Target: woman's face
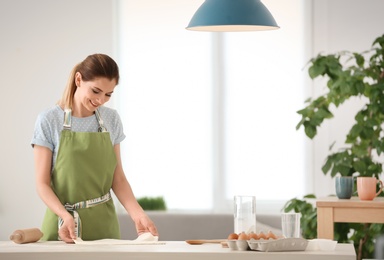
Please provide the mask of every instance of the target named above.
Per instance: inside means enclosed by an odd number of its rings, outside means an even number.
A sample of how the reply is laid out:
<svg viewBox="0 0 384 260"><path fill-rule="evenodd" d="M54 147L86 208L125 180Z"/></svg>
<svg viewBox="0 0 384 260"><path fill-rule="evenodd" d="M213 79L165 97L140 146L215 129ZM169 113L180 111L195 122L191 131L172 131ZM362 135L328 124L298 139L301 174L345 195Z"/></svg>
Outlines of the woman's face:
<svg viewBox="0 0 384 260"><path fill-rule="evenodd" d="M75 76L75 81L77 88L74 97L74 112L76 116L88 116L92 115L97 108L105 103L110 99L116 85L116 79L110 80L103 77L97 78L91 81L83 81L80 73L78 71Z"/></svg>

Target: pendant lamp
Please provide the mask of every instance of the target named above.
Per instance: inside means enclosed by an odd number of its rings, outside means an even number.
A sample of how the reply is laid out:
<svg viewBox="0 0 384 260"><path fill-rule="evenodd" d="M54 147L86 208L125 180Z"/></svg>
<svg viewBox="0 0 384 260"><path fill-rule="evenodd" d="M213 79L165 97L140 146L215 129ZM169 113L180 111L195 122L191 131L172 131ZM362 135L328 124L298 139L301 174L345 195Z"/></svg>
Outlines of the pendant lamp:
<svg viewBox="0 0 384 260"><path fill-rule="evenodd" d="M200 31L217 32L251 31L269 30L278 29L279 27L270 12L260 0L205 0L205 2L201 5L192 18L189 24L186 28L188 30Z"/></svg>

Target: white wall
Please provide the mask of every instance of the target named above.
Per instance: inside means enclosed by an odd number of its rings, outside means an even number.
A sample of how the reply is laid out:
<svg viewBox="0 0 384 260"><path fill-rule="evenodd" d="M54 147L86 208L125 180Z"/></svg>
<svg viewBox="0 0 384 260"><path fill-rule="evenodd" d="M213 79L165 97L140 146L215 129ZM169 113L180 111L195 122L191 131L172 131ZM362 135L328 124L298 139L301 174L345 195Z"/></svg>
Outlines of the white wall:
<svg viewBox="0 0 384 260"><path fill-rule="evenodd" d="M313 2L314 17L313 34L313 57L321 52L325 54L346 50L357 52L361 52L370 49L373 42L376 38L384 33L384 16L381 14L384 9L384 1L380 0L317 0ZM348 101L336 110L333 110L334 114L334 118L326 121L314 139L313 146L313 157L312 172L314 175L313 181L314 185L313 189L319 197L331 194L335 194L334 181L328 176L324 176L321 169L329 152L329 146L336 140L335 148L343 147L346 135L354 123L354 117L358 110L362 109L363 100ZM312 90L315 96L324 93L324 85L316 81Z"/></svg>
<svg viewBox="0 0 384 260"><path fill-rule="evenodd" d="M69 72L75 63L82 60L86 55L96 52L102 52L114 56L114 30L113 1L97 0L67 0L63 1L41 0L0 0L0 7L0 87L2 96L0 104L0 157L0 240L6 240L14 229L40 226L45 207L38 197L35 190L32 149L29 144L32 134L34 122L38 113L42 110L54 104L61 94ZM313 6L315 11L313 33L313 54L323 51L334 51L346 49L359 51L368 48L375 37L383 33L384 16L380 13L384 8L384 0L316 0ZM333 192L333 182L323 176L320 170L328 151L328 146L334 139L344 135L338 130L345 129L346 125L342 119L346 118L350 107L346 107L336 116L337 120L332 120L321 130L312 147L314 151L312 169L316 176L312 189L320 195L327 195ZM357 105L351 104L352 109ZM345 119L350 123L350 119Z"/></svg>
<svg viewBox="0 0 384 260"><path fill-rule="evenodd" d="M0 73L1 77L0 86L1 91L0 114L1 125L0 130L0 240L7 240L12 231L19 228L40 227L45 208L37 195L35 188L33 158L32 149L30 144L35 120L38 112L55 104L60 97L70 71L74 65L90 54L97 52L105 53L113 56L114 46L114 30L113 1L97 0L67 0L63 1L41 0L0 0Z"/></svg>

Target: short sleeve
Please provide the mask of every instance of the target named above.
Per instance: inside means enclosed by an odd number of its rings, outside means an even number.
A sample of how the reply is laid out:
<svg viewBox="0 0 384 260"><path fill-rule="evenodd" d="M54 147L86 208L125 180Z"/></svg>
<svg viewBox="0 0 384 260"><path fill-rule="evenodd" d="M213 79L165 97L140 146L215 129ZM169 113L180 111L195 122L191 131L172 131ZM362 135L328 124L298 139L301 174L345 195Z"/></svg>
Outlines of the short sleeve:
<svg viewBox="0 0 384 260"><path fill-rule="evenodd" d="M112 144L115 145L120 143L124 140L126 136L125 136L122 122L120 117L117 111L114 109L108 107L102 106L99 110L108 132L110 133Z"/></svg>
<svg viewBox="0 0 384 260"><path fill-rule="evenodd" d="M48 147L52 152L54 148L52 135L50 131L49 123L46 117L45 117L41 114L39 114L35 123L34 131L33 136L31 143L32 147L35 145L38 145Z"/></svg>
<svg viewBox="0 0 384 260"><path fill-rule="evenodd" d="M115 129L116 129L114 141L114 145L121 143L125 138L124 130L123 129L123 125L120 117L118 113L116 111L115 118Z"/></svg>
<svg viewBox="0 0 384 260"><path fill-rule="evenodd" d="M35 123L33 135L31 143L32 147L35 145L38 145L46 147L53 151L55 150L57 144L57 140L59 133L60 122L62 121L62 116L57 107L44 111L39 114L37 118Z"/></svg>

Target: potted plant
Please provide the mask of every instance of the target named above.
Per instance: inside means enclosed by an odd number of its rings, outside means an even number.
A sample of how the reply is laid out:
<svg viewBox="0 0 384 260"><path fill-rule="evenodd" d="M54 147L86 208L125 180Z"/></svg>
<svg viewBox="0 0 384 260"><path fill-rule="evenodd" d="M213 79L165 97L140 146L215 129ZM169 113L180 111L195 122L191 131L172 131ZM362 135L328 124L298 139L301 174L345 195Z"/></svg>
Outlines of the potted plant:
<svg viewBox="0 0 384 260"><path fill-rule="evenodd" d="M165 211L167 208L166 203L163 197L159 196L161 197L143 197L137 198L137 200L140 206L145 210L150 210Z"/></svg>
<svg viewBox="0 0 384 260"><path fill-rule="evenodd" d="M322 168L323 173L335 178L336 174L343 176L350 176L358 174L360 176L373 176L379 178L383 170L383 165L378 159L384 152L384 35L375 39L370 50L360 53L344 51L335 54L325 55L320 54L316 57L310 60L308 72L311 79L326 78L327 93L306 101L307 106L297 112L302 117L296 128L303 127L307 136L312 139L316 136L318 127L326 120L333 117L332 109L336 109L346 101L353 97L360 97L366 99L365 103L355 116L355 123L346 136L344 147L335 151L333 145L330 145L330 153L327 157ZM335 238L340 242L346 242L353 241L356 249L357 259L372 258L374 250L374 240L377 235L384 233L383 224L335 223ZM302 213L303 236L310 238L317 237L316 209L306 200L316 196L308 195L303 200L293 199L287 202L283 211L295 210Z"/></svg>

